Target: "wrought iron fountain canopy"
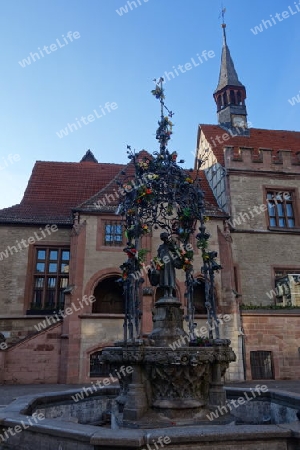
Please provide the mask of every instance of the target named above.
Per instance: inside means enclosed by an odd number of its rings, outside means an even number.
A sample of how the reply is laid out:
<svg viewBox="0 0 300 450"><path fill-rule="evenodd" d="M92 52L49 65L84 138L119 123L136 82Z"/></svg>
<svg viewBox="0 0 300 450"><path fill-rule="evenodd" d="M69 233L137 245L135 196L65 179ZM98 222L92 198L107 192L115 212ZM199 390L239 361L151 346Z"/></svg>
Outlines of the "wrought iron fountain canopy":
<svg viewBox="0 0 300 450"><path fill-rule="evenodd" d="M141 248L141 237L155 229L159 229L168 236L166 241L173 266L185 271L185 278L187 305L187 319L191 341L195 338L194 307L193 295L194 287L197 283L193 276L193 258L194 254L191 238L196 233L197 246L202 252L203 264L201 268L205 284L205 305L207 310L210 338L219 338L219 331L214 292L214 273L222 268L216 261L217 253L208 251L208 242L210 235L206 230L206 223L204 196L199 175L199 169L204 161L198 160L198 169L195 173L193 169L187 170L179 165L185 162L177 159L177 152L168 150L168 143L172 134L173 125L172 121L173 113L166 107L163 85L163 77L156 81L156 86L152 93L160 103L161 114L156 133L156 138L159 143L159 151L155 152L150 156L144 156L131 150L131 146L127 146L128 157L131 161L127 171L122 172L122 177L118 182L123 195L117 213L123 216L127 245L124 250L128 257L126 262L121 266L125 305L124 341L138 339L140 335L141 303L142 266L146 250ZM151 261L152 268L149 272L149 278L152 285L161 285L159 281L162 270L166 270L166 262L158 256ZM164 286L165 295L172 296L172 286Z"/></svg>
<svg viewBox="0 0 300 450"><path fill-rule="evenodd" d="M212 326L212 321L218 324L214 294L214 272L222 267L215 260L217 253L208 251L209 234L206 230L205 221L204 194L201 188L198 172L188 171L179 166L185 161L177 161L177 153L168 151L167 145L172 133L172 113L164 103L163 81L161 77L152 93L160 101L161 111L156 137L160 145L160 150L152 155L142 152L138 155L128 147L128 156L131 161L119 182L124 192L123 198L117 212L123 216L127 243L125 250L128 259L121 265L125 302L124 339L103 350L101 360L111 365L112 370L117 370L123 365L133 366L132 378L120 379L120 394L117 399L122 415L121 426L136 426L137 421L146 420L158 409L167 415L191 418L198 414L204 414L208 406L225 404L226 397L221 379L231 361L236 360L228 339L220 339L218 326ZM155 302L153 314L153 329L146 339L141 339L140 330L143 263L146 250L141 247L141 238L153 229L160 229L162 244L158 247L157 256L153 258L148 273L150 284L163 288L163 296ZM203 265L201 269L205 282L205 300L210 328L210 348L190 346L186 339L193 341L195 332L193 292L195 281L193 275L193 248L190 240L195 233L197 245L202 251ZM175 287L175 268L184 270L185 276L189 336L184 329L182 304L174 295ZM178 349L173 342L182 342Z"/></svg>

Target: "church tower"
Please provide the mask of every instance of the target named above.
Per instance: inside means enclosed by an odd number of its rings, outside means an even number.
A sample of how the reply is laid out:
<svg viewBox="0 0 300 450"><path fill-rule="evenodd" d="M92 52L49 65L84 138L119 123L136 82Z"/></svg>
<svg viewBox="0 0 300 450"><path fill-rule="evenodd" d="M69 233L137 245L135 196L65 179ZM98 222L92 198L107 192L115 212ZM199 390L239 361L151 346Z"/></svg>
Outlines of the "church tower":
<svg viewBox="0 0 300 450"><path fill-rule="evenodd" d="M213 95L217 106L218 121L219 125L235 134L249 135L249 132L247 124L247 111L245 103L246 95L246 87L239 81L238 76L233 63L227 43L226 34L226 24L223 22L222 26L223 30L223 43L220 72L218 85Z"/></svg>

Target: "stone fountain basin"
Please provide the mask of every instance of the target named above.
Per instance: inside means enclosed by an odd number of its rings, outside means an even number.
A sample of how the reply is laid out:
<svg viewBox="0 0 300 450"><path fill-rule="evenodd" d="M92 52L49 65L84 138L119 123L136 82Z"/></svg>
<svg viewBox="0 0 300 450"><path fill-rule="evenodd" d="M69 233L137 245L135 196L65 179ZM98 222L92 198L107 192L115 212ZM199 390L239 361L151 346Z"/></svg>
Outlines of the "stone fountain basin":
<svg viewBox="0 0 300 450"><path fill-rule="evenodd" d="M95 392L84 400L76 402L71 398L78 393L78 389L44 395L20 397L1 411L0 416L0 436L6 430L27 424L28 428L4 441L0 438L0 450L16 449L14 450L95 450L99 449L114 450L126 448L133 449L155 449L154 443L160 437L167 437L172 441L163 448L171 450L187 449L196 450L202 449L221 450L241 449L246 450L300 450L300 421L294 421L296 412L299 408L300 402L300 395L268 391L262 394L258 400L252 400L249 404L253 414L259 414L263 420L265 414L270 414L275 422L270 425L236 425L234 419L229 425L215 425L213 421L208 425L174 426L167 426L162 421L162 427L155 429L113 429L92 425L107 408L114 406L114 399L118 393L118 387L103 387L100 392ZM245 391L250 393L250 389L226 388L228 400L239 398ZM44 413L47 418L29 427L29 421L33 413L38 411ZM245 419L245 410L241 409L243 405L235 410L234 417L238 420L240 415ZM250 409L248 410L249 418L251 419Z"/></svg>

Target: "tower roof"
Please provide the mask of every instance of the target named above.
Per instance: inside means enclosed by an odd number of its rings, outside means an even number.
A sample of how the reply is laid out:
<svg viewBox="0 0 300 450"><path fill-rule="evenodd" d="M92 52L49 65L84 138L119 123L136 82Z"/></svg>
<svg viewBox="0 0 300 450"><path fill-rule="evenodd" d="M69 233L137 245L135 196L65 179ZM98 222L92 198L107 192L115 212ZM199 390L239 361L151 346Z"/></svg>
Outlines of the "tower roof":
<svg viewBox="0 0 300 450"><path fill-rule="evenodd" d="M83 162L91 162L98 163L98 161L95 157L93 153L92 153L90 149L86 151L86 153L82 158L80 162L82 163Z"/></svg>
<svg viewBox="0 0 300 450"><path fill-rule="evenodd" d="M234 65L226 39L226 33L225 29L226 25L223 23L223 33L224 37L223 44L221 60L221 65L218 85L215 91L215 93L221 90L227 86L239 86L244 87L242 83L239 81L237 73L235 69Z"/></svg>

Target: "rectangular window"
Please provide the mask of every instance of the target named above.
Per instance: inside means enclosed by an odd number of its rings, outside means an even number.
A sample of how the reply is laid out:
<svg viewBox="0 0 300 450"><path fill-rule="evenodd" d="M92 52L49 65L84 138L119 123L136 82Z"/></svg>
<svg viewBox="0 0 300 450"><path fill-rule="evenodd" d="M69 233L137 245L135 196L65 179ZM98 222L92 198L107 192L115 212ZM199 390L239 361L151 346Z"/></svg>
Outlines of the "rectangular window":
<svg viewBox="0 0 300 450"><path fill-rule="evenodd" d="M274 379L273 360L271 351L250 351L250 361L252 380L266 379Z"/></svg>
<svg viewBox="0 0 300 450"><path fill-rule="evenodd" d="M104 229L104 244L108 246L123 245L123 227L121 223L119 222L105 222Z"/></svg>
<svg viewBox="0 0 300 450"><path fill-rule="evenodd" d="M100 360L102 353L102 351L98 351L90 355L90 377L108 377L112 371L111 367L109 363L104 363Z"/></svg>
<svg viewBox="0 0 300 450"><path fill-rule="evenodd" d="M31 310L46 310L50 312L64 308L64 289L68 286L69 278L69 270L70 250L67 248L41 248L37 247L35 250L33 290L32 295Z"/></svg>
<svg viewBox="0 0 300 450"><path fill-rule="evenodd" d="M269 226L272 227L284 228L293 229L295 226L295 196L293 191L283 191L273 190L267 189L267 201L269 221Z"/></svg>
<svg viewBox="0 0 300 450"><path fill-rule="evenodd" d="M275 269L275 284L276 300L276 304L283 306L300 306L300 269Z"/></svg>

